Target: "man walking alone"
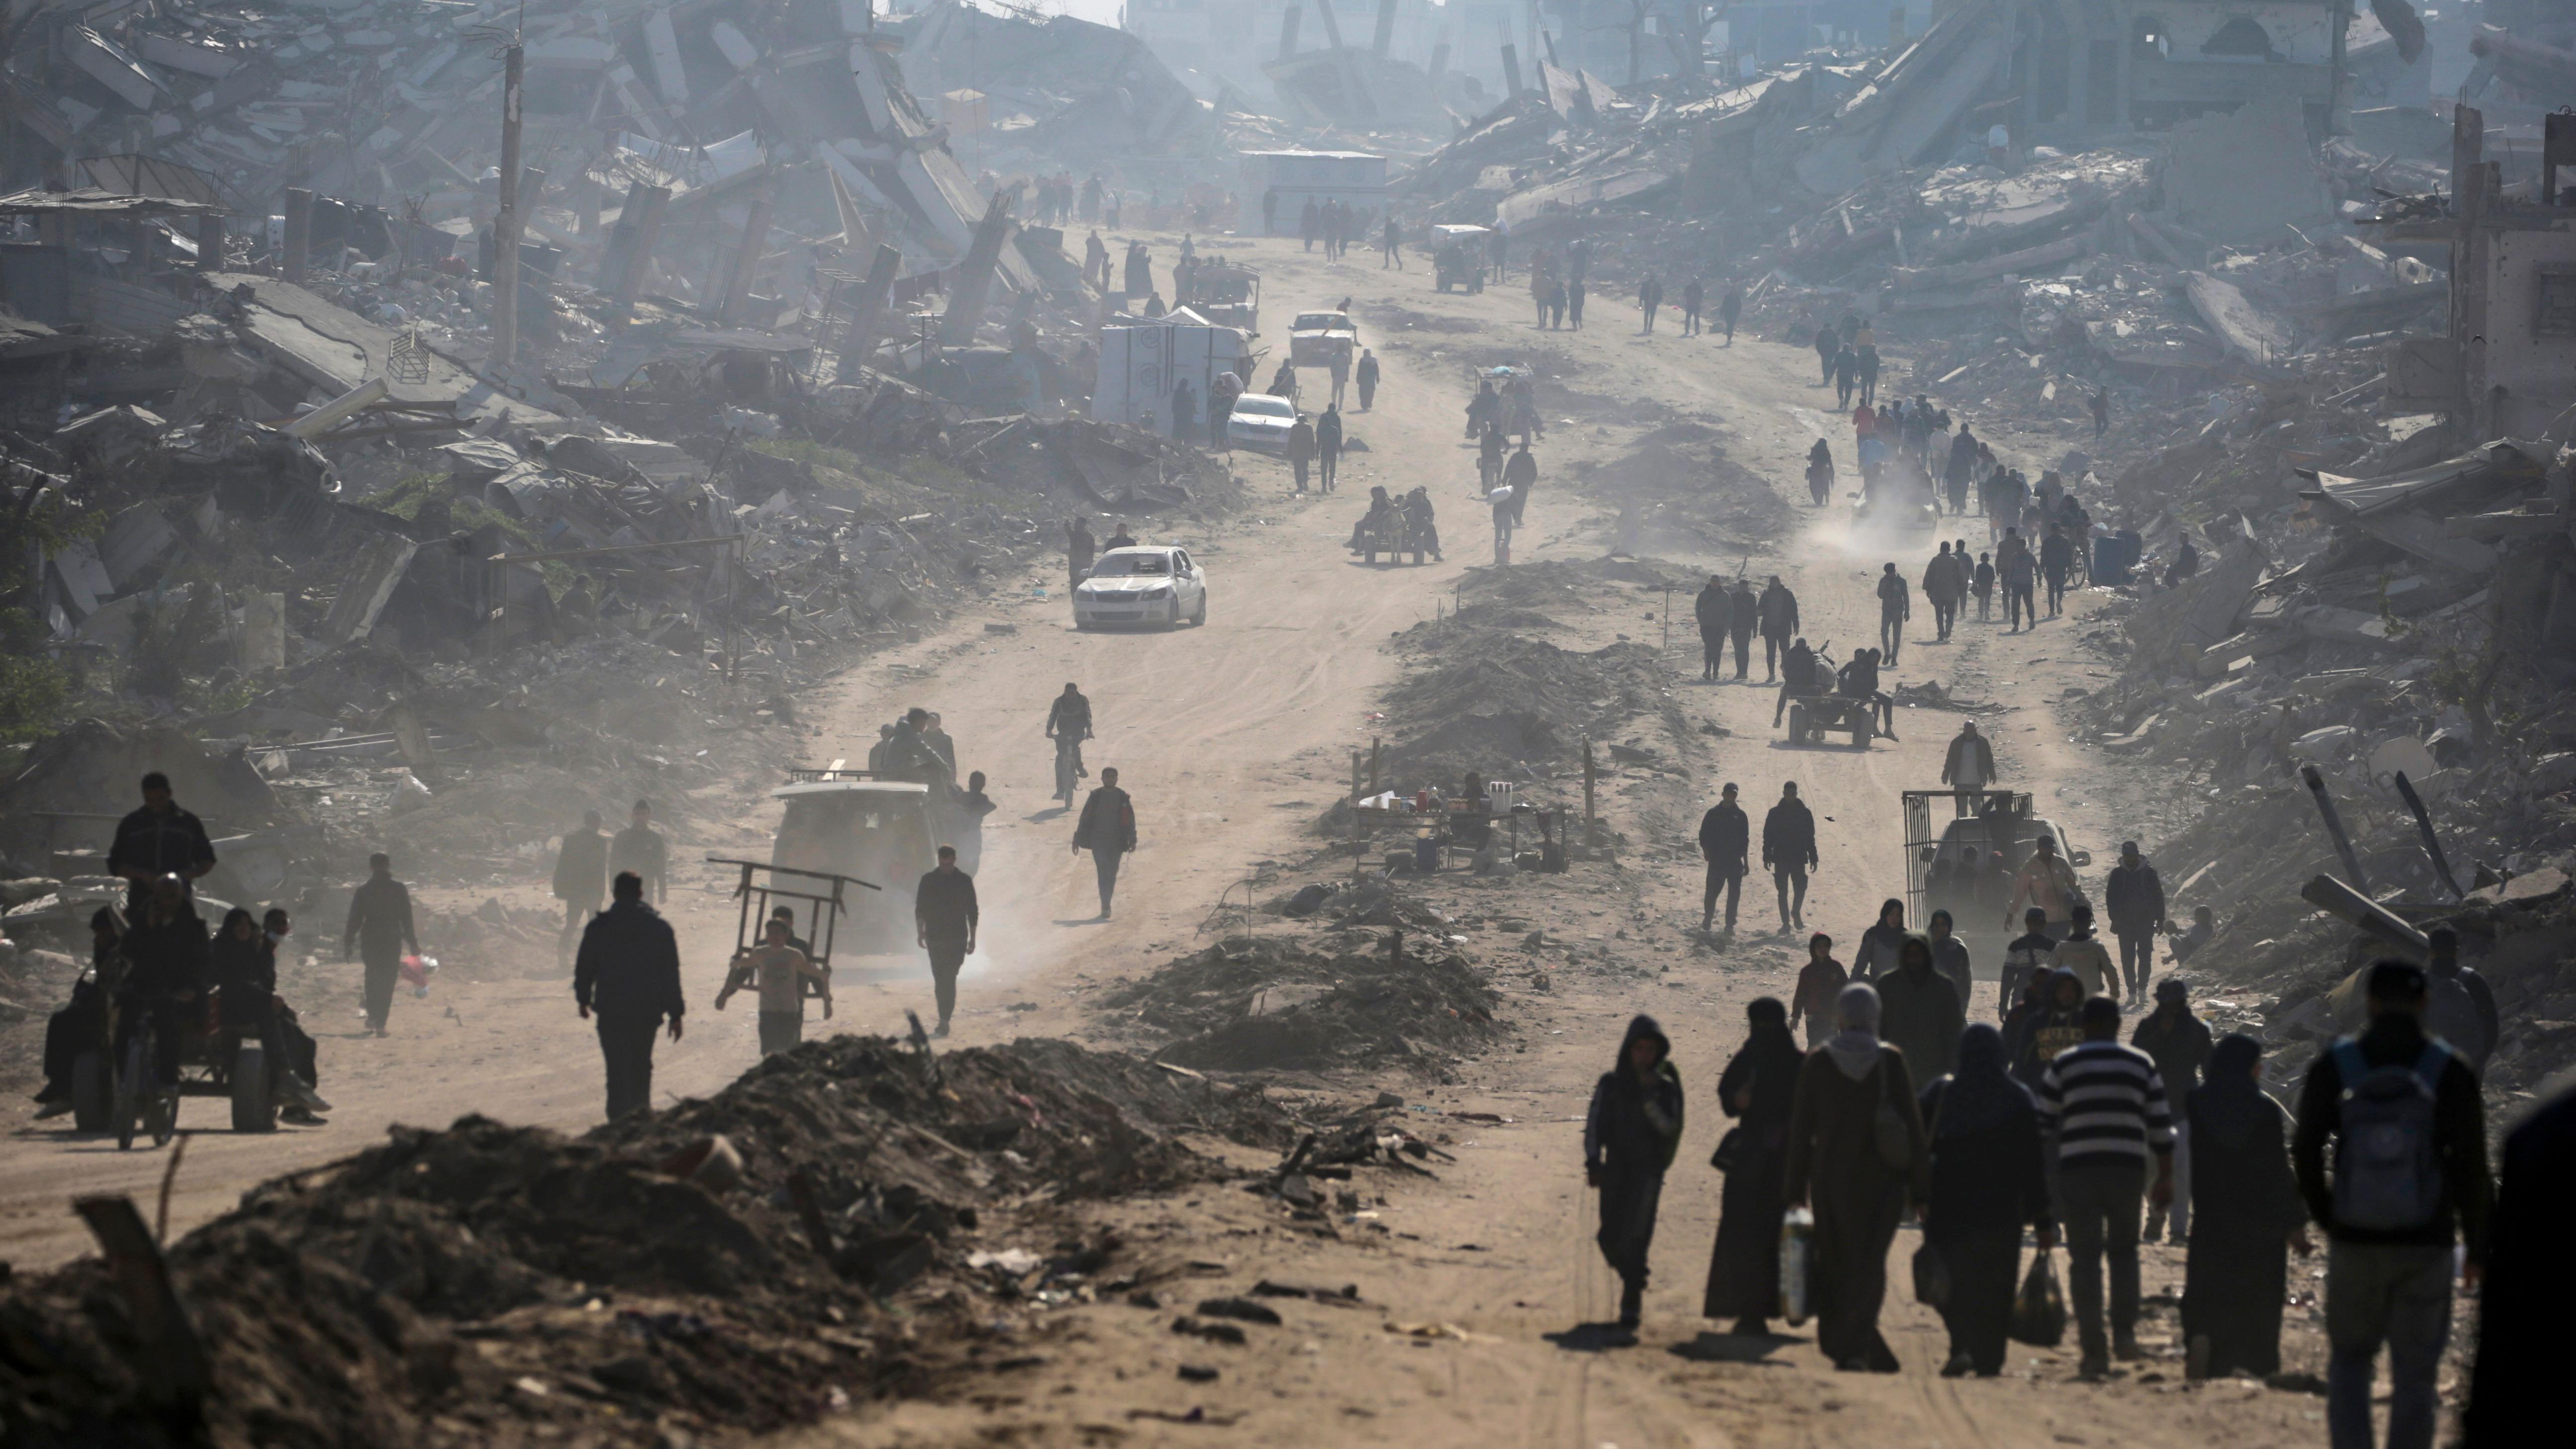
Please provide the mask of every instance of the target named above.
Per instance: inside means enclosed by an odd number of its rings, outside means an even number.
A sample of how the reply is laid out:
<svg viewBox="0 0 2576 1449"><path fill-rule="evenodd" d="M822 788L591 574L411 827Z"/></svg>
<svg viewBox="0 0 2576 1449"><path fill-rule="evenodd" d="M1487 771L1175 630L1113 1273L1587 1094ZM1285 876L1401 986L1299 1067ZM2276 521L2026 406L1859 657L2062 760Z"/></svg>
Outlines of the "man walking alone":
<svg viewBox="0 0 2576 1449"><path fill-rule="evenodd" d="M1613 1069L1599 1078L1586 1115L1583 1137L1586 1184L1600 1193L1596 1242L1621 1282L1619 1329L1632 1336L1640 1323L1650 1249L1664 1175L1673 1160L1683 1128L1685 1103L1678 1073L1670 1062L1671 1044L1652 1016L1638 1015L1630 1022Z"/></svg>
<svg viewBox="0 0 2576 1449"><path fill-rule="evenodd" d="M1818 864L1813 815L1799 797L1795 782L1784 783L1780 800L1767 814L1762 839L1762 863L1774 876L1783 932L1803 928L1803 903L1807 888L1809 867Z"/></svg>
<svg viewBox="0 0 2576 1449"><path fill-rule="evenodd" d="M2160 877L2152 865L2144 860L2134 839L2121 843L2119 862L2111 871L2106 884L2105 902L2112 931L2119 943L2122 980L2129 1003L2145 1002L2148 978L2152 975L2155 939L2165 926L2166 900Z"/></svg>
<svg viewBox="0 0 2576 1449"><path fill-rule="evenodd" d="M1884 563L1882 574L1876 586L1876 593L1880 603L1880 638L1884 662L1892 667L1897 663L1902 644L1903 626L1910 617L1910 590L1893 562Z"/></svg>
<svg viewBox="0 0 2576 1449"><path fill-rule="evenodd" d="M937 849L937 867L921 876L916 891L917 941L928 954L933 975L937 1020L933 1036L947 1037L956 999L957 980L964 960L975 952L980 913L973 879L958 867L956 848L944 844ZM1106 916L1108 884L1103 878L1103 908ZM1114 769L1104 773L1104 779L1114 781Z"/></svg>
<svg viewBox="0 0 2576 1449"><path fill-rule="evenodd" d="M386 1024L399 975L404 946L416 954L419 950L411 901L406 886L392 877L389 855L379 852L369 857L370 878L354 890L344 932L342 959L354 956L363 963L363 998L370 1032L377 1037L387 1036Z"/></svg>
<svg viewBox="0 0 2576 1449"><path fill-rule="evenodd" d="M614 878L612 904L584 927L574 970L574 992L580 1017L595 1020L605 1066L608 1117L612 1120L650 1107L654 1034L667 1018L670 1041L682 1040L685 1008L675 936L670 926L644 901L641 877L627 871Z"/></svg>
<svg viewBox="0 0 2576 1449"><path fill-rule="evenodd" d="M1093 852L1101 909L1098 920L1111 919L1114 890L1123 855L1137 849L1137 827L1130 796L1118 786L1119 771L1111 766L1100 771L1100 783L1086 799L1071 846L1075 854L1087 848Z"/></svg>

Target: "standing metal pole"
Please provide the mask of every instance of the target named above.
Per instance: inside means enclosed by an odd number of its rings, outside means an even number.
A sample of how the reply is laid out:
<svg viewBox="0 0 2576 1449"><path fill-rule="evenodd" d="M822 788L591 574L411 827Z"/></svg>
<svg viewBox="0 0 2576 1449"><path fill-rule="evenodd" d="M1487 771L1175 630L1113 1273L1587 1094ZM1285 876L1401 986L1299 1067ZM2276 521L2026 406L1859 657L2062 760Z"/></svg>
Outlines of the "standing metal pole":
<svg viewBox="0 0 2576 1449"><path fill-rule="evenodd" d="M490 359L502 367L514 362L518 334L520 209L519 198L524 48L515 42L505 50L501 159L499 165L499 207L494 220L495 257L493 270L494 302L492 310L493 340Z"/></svg>
<svg viewBox="0 0 2576 1449"><path fill-rule="evenodd" d="M2314 764L2302 766L2302 777L2314 797L2324 824L2336 847L2352 887L2365 897L2370 895L2371 889L2360 859L2346 831L2320 771Z"/></svg>
<svg viewBox="0 0 2576 1449"><path fill-rule="evenodd" d="M1586 830L1585 841L1587 846L1598 845L1598 834L1596 800L1597 771L1593 744L1587 735L1583 745L1583 781Z"/></svg>
<svg viewBox="0 0 2576 1449"><path fill-rule="evenodd" d="M1351 755L1351 812L1352 826L1351 841L1354 857L1354 881L1364 875L1365 851L1363 840L1363 827L1360 810L1362 775L1362 762L1360 753L1354 749Z"/></svg>

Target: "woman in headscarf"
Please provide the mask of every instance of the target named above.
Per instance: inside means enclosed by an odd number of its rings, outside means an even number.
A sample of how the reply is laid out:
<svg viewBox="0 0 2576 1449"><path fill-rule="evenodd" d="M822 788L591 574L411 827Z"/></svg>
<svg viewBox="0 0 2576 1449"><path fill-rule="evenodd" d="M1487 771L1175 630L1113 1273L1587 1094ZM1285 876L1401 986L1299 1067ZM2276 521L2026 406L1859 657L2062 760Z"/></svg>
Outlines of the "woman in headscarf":
<svg viewBox="0 0 2576 1449"><path fill-rule="evenodd" d="M1881 1017L1878 1029L1882 1040L1904 1052L1910 1076L1925 1083L1951 1072L1961 1032L1965 1024L1964 1002L1951 981L1936 971L1931 945L1923 935L1908 933L1903 936L1895 969L1883 973L1873 984L1880 996Z"/></svg>
<svg viewBox="0 0 2576 1449"><path fill-rule="evenodd" d="M1904 927L1904 902L1896 897L1884 900L1876 923L1866 929L1856 951L1851 970L1852 980L1866 982L1894 971L1900 962L1899 953L1908 935Z"/></svg>
<svg viewBox="0 0 2576 1449"><path fill-rule="evenodd" d="M1922 1219L1926 1242L1940 1257L1948 1273L1949 1297L1940 1307L1950 1335L1950 1355L1942 1374L1996 1376L2004 1365L2024 1224L2033 1226L2043 1252L2055 1242L2044 1176L2039 1118L2030 1094L2007 1073L2003 1036L1994 1026L1980 1022L1966 1028L1959 1040L1956 1071L1925 1090L1922 1111L1931 1137L1931 1194Z"/></svg>
<svg viewBox="0 0 2576 1449"><path fill-rule="evenodd" d="M1712 1319L1734 1318L1736 1336L1761 1336L1779 1301L1779 1232L1785 1209L1781 1194L1790 1115L1804 1057L1788 1027L1786 1008L1775 998L1763 997L1748 1005L1749 1039L1726 1066L1718 1088L1721 1109L1739 1120L1732 1162L1726 1167L1721 1216L1704 1297L1703 1315Z"/></svg>
<svg viewBox="0 0 2576 1449"><path fill-rule="evenodd" d="M1783 1192L1787 1206L1812 1205L1815 1221L1813 1241L1819 1348L1839 1370L1893 1372L1900 1366L1876 1325L1885 1290L1886 1257L1909 1193L1919 1204L1929 1193L1929 1160L1916 1099L1903 1056L1878 1040L1879 998L1866 982L1847 985L1837 1002L1838 1032L1803 1063L1792 1107Z"/></svg>
<svg viewBox="0 0 2576 1449"><path fill-rule="evenodd" d="M2267 1375L2279 1370L2279 1340L2286 1285L2286 1246L2309 1252L2303 1209L2285 1146L2284 1113L2259 1085L2261 1046L2252 1037L2231 1033L2216 1045L2209 1060L2207 1081L2187 1098L2188 1148L2192 1155L2192 1216L2181 1319L2190 1376Z"/></svg>

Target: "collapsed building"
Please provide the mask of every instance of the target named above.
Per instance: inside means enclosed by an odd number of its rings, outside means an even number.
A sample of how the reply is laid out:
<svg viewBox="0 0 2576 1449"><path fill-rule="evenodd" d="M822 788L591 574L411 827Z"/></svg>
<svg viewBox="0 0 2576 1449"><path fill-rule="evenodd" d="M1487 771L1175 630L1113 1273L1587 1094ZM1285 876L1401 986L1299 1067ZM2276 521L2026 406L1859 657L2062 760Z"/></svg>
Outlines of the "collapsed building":
<svg viewBox="0 0 2576 1449"><path fill-rule="evenodd" d="M952 5L896 24L864 4L646 5L343 9L327 27L290 8L34 7L9 37L0 220L0 466L8 519L0 618L15 663L0 692L0 735L52 762L0 788L0 856L11 878L63 883L10 929L70 920L139 761L208 760L243 796L208 796L260 878L222 883L239 898L296 899L388 837L420 842L424 873L509 865L461 822L497 809L519 840L550 831L519 804L645 764L684 785L722 734L797 730L793 698L855 652L907 636L1057 535L1066 515L1213 516L1238 496L1221 463L1137 428L1084 421L1101 325L1121 304L1040 220L1040 176L1085 164L1118 171L1141 154L1219 156L1212 115L1129 36L1074 20L979 30ZM1120 58L1074 91L1012 98L1051 108L1010 174L961 147L908 79L1026 33Z"/></svg>

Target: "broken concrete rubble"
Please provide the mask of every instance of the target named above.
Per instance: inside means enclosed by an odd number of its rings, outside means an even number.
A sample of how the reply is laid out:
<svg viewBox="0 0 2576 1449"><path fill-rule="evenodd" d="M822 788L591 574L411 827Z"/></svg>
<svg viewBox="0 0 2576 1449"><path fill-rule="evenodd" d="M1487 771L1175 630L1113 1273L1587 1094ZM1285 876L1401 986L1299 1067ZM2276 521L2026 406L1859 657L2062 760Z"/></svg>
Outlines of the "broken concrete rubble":
<svg viewBox="0 0 2576 1449"><path fill-rule="evenodd" d="M932 1055L888 1039L845 1036L767 1060L716 1095L574 1138L468 1116L440 1132L406 1127L327 1172L264 1184L230 1214L168 1246L171 1326L205 1345L207 1387L183 1409L196 1432L215 1440L292 1433L320 1440L527 1442L568 1435L622 1445L785 1430L887 1391L919 1392L973 1363L1004 1300L1025 1311L1041 1284L1134 1283L1145 1269L1115 1236L1090 1231L1044 1255L1008 1246L1023 1233L1058 1242L1082 1202L1219 1180L1233 1174L1180 1138L1201 1133L1267 1152L1286 1151L1300 1124L1258 1094L1180 1077L1145 1062L1045 1040ZM22 1438L70 1421L134 1443L158 1439L174 1420L153 1350L114 1295L110 1266L93 1259L9 1285L8 1312L44 1354L0 1365L0 1423ZM985 1265L1027 1259L1006 1277Z"/></svg>

